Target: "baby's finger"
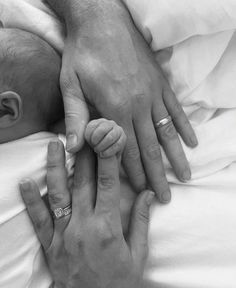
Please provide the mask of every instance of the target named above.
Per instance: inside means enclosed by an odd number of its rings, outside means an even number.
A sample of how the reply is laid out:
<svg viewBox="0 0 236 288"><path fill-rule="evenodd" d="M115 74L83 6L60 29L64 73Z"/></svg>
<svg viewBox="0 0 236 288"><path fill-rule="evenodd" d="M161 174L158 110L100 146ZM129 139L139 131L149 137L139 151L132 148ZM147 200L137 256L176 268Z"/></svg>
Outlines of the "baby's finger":
<svg viewBox="0 0 236 288"><path fill-rule="evenodd" d="M91 146L93 147L97 145L113 128L116 125L114 121L111 121L103 119L105 121L101 121L98 126L94 129L89 138L87 135L88 139L86 137L86 139L90 145ZM90 124L87 129L89 130L89 126L92 124Z"/></svg>
<svg viewBox="0 0 236 288"><path fill-rule="evenodd" d="M89 122L86 127L85 132L85 136L84 134L85 139L90 145L92 144L91 141L91 137L94 131L101 123L105 121L105 119L101 118L100 119L96 119Z"/></svg>
<svg viewBox="0 0 236 288"><path fill-rule="evenodd" d="M121 136L115 143L109 147L104 151L99 153L99 156L102 158L107 158L118 154L119 156L122 153L126 144L126 140L127 138L125 134L123 132Z"/></svg>
<svg viewBox="0 0 236 288"><path fill-rule="evenodd" d="M20 189L22 197L27 209L28 213L30 217L36 233L41 243L45 250L47 250L51 243L53 236L54 231L53 228L53 222L50 214L44 202L41 197L38 187L35 182L29 179L20 182Z"/></svg>
<svg viewBox="0 0 236 288"><path fill-rule="evenodd" d="M102 152L106 150L112 145L116 143L121 137L123 133L124 133L122 128L117 125L116 125L112 130L108 132L105 136L100 142L99 144L94 147L94 151L97 153L98 153Z"/></svg>

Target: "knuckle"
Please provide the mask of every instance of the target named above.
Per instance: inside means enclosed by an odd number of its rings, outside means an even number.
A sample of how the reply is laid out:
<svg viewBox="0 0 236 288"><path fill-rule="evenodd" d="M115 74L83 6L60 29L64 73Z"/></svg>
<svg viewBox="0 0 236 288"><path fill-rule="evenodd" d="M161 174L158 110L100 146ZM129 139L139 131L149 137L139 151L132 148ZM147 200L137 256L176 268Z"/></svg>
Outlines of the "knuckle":
<svg viewBox="0 0 236 288"><path fill-rule="evenodd" d="M138 147L135 145L129 145L126 150L126 154L125 152L126 155L125 155L127 159L134 160L138 160L140 157L140 153Z"/></svg>
<svg viewBox="0 0 236 288"><path fill-rule="evenodd" d="M35 198L33 193L29 193L31 194L27 195L27 198L24 198L24 199L26 206L31 207L35 205L36 203L37 205L37 200Z"/></svg>
<svg viewBox="0 0 236 288"><path fill-rule="evenodd" d="M131 111L131 107L130 100L127 98L119 98L121 99L112 100L111 105L112 110L117 114L115 115L121 116L125 116L129 115L129 111Z"/></svg>
<svg viewBox="0 0 236 288"><path fill-rule="evenodd" d="M145 153L148 159L153 160L161 160L162 156L161 155L161 151L158 143L157 142L156 140L154 144L154 142L149 143L145 149Z"/></svg>
<svg viewBox="0 0 236 288"><path fill-rule="evenodd" d="M109 133L106 138L107 140L110 144L113 143L113 142L115 138L115 137L114 133Z"/></svg>
<svg viewBox="0 0 236 288"><path fill-rule="evenodd" d="M143 223L148 224L149 222L149 215L145 210L144 212L141 208L137 207L136 208L136 214L137 220Z"/></svg>
<svg viewBox="0 0 236 288"><path fill-rule="evenodd" d="M71 89L73 81L69 76L68 78L68 74L63 74L65 73L61 74L60 79L60 84L62 88L67 90L70 89Z"/></svg>
<svg viewBox="0 0 236 288"><path fill-rule="evenodd" d="M174 139L176 136L176 130L172 122L165 125L161 128L160 129L160 134L161 138L165 140L166 139Z"/></svg>
<svg viewBox="0 0 236 288"><path fill-rule="evenodd" d="M106 150L102 152L103 156L106 157L110 157L116 155L116 152L117 154L120 150L119 146L117 144L119 143L116 143L114 144Z"/></svg>
<svg viewBox="0 0 236 288"><path fill-rule="evenodd" d="M113 150L116 151L120 151L122 148L122 142L118 141L113 145Z"/></svg>
<svg viewBox="0 0 236 288"><path fill-rule="evenodd" d="M95 128L94 132L92 136L92 137L96 139L97 138L107 133L108 128L104 123Z"/></svg>
<svg viewBox="0 0 236 288"><path fill-rule="evenodd" d="M75 176L74 182L73 189L81 189L88 185L91 181L92 180L88 177L84 175L81 174L83 173L79 173L79 174L76 178Z"/></svg>
<svg viewBox="0 0 236 288"><path fill-rule="evenodd" d="M121 146L119 142L118 142L114 144L109 148L108 152L113 155L114 155L121 151L122 150Z"/></svg>
<svg viewBox="0 0 236 288"><path fill-rule="evenodd" d="M153 188L156 188L157 192L162 193L166 191L169 191L169 188L167 180L165 175L163 169L162 170L158 172L158 176L159 176L157 181L154 183L152 183L156 186Z"/></svg>
<svg viewBox="0 0 236 288"><path fill-rule="evenodd" d="M81 235L79 234L77 234L76 237L76 245L79 251L83 251L85 247L85 242Z"/></svg>
<svg viewBox="0 0 236 288"><path fill-rule="evenodd" d="M97 226L97 233L101 249L105 249L113 243L117 239L119 234L116 232L110 220L106 220L105 218L102 220L100 220Z"/></svg>
<svg viewBox="0 0 236 288"><path fill-rule="evenodd" d="M55 172L53 171L61 166L59 164L56 158L55 160L55 157L48 157L47 164L47 171L48 173Z"/></svg>
<svg viewBox="0 0 236 288"><path fill-rule="evenodd" d="M137 105L144 107L142 106L146 106L147 100L147 98L145 94L143 93L138 93L140 94L135 94L133 97L136 104L139 104Z"/></svg>
<svg viewBox="0 0 236 288"><path fill-rule="evenodd" d="M48 194L49 202L53 205L58 205L58 203L61 203L63 201L64 197L65 196L61 193L60 193L55 189L51 189L49 193Z"/></svg>
<svg viewBox="0 0 236 288"><path fill-rule="evenodd" d="M95 128L96 130L96 128L99 123L97 120L92 120L87 124L86 129L86 130L90 132L91 133Z"/></svg>
<svg viewBox="0 0 236 288"><path fill-rule="evenodd" d="M174 105L173 110L173 116L174 118L178 118L183 112L181 104L177 101Z"/></svg>
<svg viewBox="0 0 236 288"><path fill-rule="evenodd" d="M116 181L114 176L112 175L104 174L102 174L98 176L98 187L101 189L110 189L114 187Z"/></svg>
<svg viewBox="0 0 236 288"><path fill-rule="evenodd" d="M79 252L79 254L82 254L85 249L85 244L86 244L81 232L77 231L76 232L72 230L72 231L66 233L64 236L65 249L68 253Z"/></svg>
<svg viewBox="0 0 236 288"><path fill-rule="evenodd" d="M142 179L145 179L146 178L144 170L143 171L142 167L141 165L139 169L136 169L135 173L134 171L134 177L140 179L144 178ZM143 184L139 187L140 191L144 190L146 186L144 185L146 184Z"/></svg>
<svg viewBox="0 0 236 288"><path fill-rule="evenodd" d="M186 129L190 129L189 128L191 129L192 127L186 115L185 114L182 118L181 116L182 120L182 124L185 128L186 126ZM185 131L188 132L188 130Z"/></svg>
<svg viewBox="0 0 236 288"><path fill-rule="evenodd" d="M45 217L44 213L40 213L36 215L35 214L35 218L34 225L36 229L37 230L39 231L46 227L47 227L48 223L49 225L49 220L51 220L47 217Z"/></svg>
<svg viewBox="0 0 236 288"><path fill-rule="evenodd" d="M112 126L116 126L117 125L115 121L111 120L108 120L108 123Z"/></svg>

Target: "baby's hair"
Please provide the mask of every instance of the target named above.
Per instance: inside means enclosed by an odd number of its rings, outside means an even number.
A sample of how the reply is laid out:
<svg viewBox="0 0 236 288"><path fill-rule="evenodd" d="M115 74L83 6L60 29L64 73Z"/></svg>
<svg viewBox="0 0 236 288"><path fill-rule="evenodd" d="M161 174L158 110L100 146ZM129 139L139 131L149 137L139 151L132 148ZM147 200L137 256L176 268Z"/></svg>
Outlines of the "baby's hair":
<svg viewBox="0 0 236 288"><path fill-rule="evenodd" d="M37 36L25 31L17 29L0 29L0 93L9 90L13 91L19 94L23 101L23 106L25 111L31 114L31 116L45 121L49 125L63 117L63 107L60 95L59 80L61 61L60 57L56 51L46 42Z"/></svg>

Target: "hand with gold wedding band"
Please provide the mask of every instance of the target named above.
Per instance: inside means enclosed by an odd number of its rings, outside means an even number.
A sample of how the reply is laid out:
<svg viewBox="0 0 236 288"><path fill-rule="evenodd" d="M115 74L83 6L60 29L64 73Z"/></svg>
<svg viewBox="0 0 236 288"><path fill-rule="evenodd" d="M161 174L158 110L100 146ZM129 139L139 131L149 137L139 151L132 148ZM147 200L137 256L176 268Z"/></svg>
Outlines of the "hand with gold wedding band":
<svg viewBox="0 0 236 288"><path fill-rule="evenodd" d="M139 192L148 187L152 188L161 202L166 203L170 201L171 196L162 161L159 142L162 145L178 179L182 181L188 181L192 175L178 136L177 132L188 146L193 147L197 146L197 140L193 130L181 106L176 99L155 58L150 48L134 25L130 14L120 0L105 0L101 1L81 0L45 0L65 22L66 32L65 46L63 52L60 82L64 101L68 151L75 152L81 148L84 140L84 131L89 118L87 102L103 117L114 121L123 128L127 137L127 144L124 150L122 161L127 174L135 190ZM155 124L169 115L173 121L157 129Z"/></svg>
<svg viewBox="0 0 236 288"><path fill-rule="evenodd" d="M72 189L69 191L67 184L67 177L65 167L64 145L59 141L50 143L48 151L48 162L47 181L50 209L53 213L53 217L41 198L37 185L31 180L25 180L20 185L21 193L37 235L42 245L56 288L85 288L89 287L98 288L102 287L123 288L141 288L142 278L147 255L147 242L149 218L149 208L154 197L154 193L150 191L142 191L135 201L130 222L128 235L124 236L121 222L120 201L121 191L119 177L119 156L113 156L106 158L101 158L98 152L98 158L97 173L95 173L95 160L88 147L84 147L77 155Z"/></svg>

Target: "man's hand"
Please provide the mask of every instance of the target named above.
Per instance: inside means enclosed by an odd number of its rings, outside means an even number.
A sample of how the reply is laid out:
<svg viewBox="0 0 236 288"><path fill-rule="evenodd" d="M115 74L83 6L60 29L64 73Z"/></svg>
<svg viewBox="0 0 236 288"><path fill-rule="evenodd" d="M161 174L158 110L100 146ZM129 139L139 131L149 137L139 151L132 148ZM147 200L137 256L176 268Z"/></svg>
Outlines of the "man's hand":
<svg viewBox="0 0 236 288"><path fill-rule="evenodd" d="M137 191L142 191L148 184L156 193L160 201L165 203L170 201L171 195L164 171L160 149L161 143L178 178L182 181L188 181L191 177L190 169L177 134L178 131L185 143L192 147L197 146L197 139L187 118L172 92L167 82L164 78L147 43L135 28L130 16L120 0L66 0L47 0L65 21L67 31L61 75L61 85L64 101L66 117L67 141L67 150L74 152L79 150L83 143L85 128L89 119L87 104L91 105L105 118L112 119L123 128L127 137L127 143L123 155L123 163L126 171L133 185ZM156 130L154 125L169 114L174 121Z"/></svg>
<svg viewBox="0 0 236 288"><path fill-rule="evenodd" d="M55 284L56 288L91 288L141 288L142 277L147 253L147 240L149 217L149 207L154 196L154 192L144 191L138 197L134 206L129 227L129 231L126 241L122 231L120 209L120 187L118 161L117 157L102 158L98 157L98 168L96 180L94 173L94 163L90 153L86 147L78 154L77 158L72 191L68 191L65 164L64 148L62 142L53 142L49 144L48 155L48 162L47 183L50 208L53 212L57 208L67 207L72 201L72 214L53 220L50 213L41 198L37 185L32 180L26 180L20 184L21 192L36 232L43 247Z"/></svg>

